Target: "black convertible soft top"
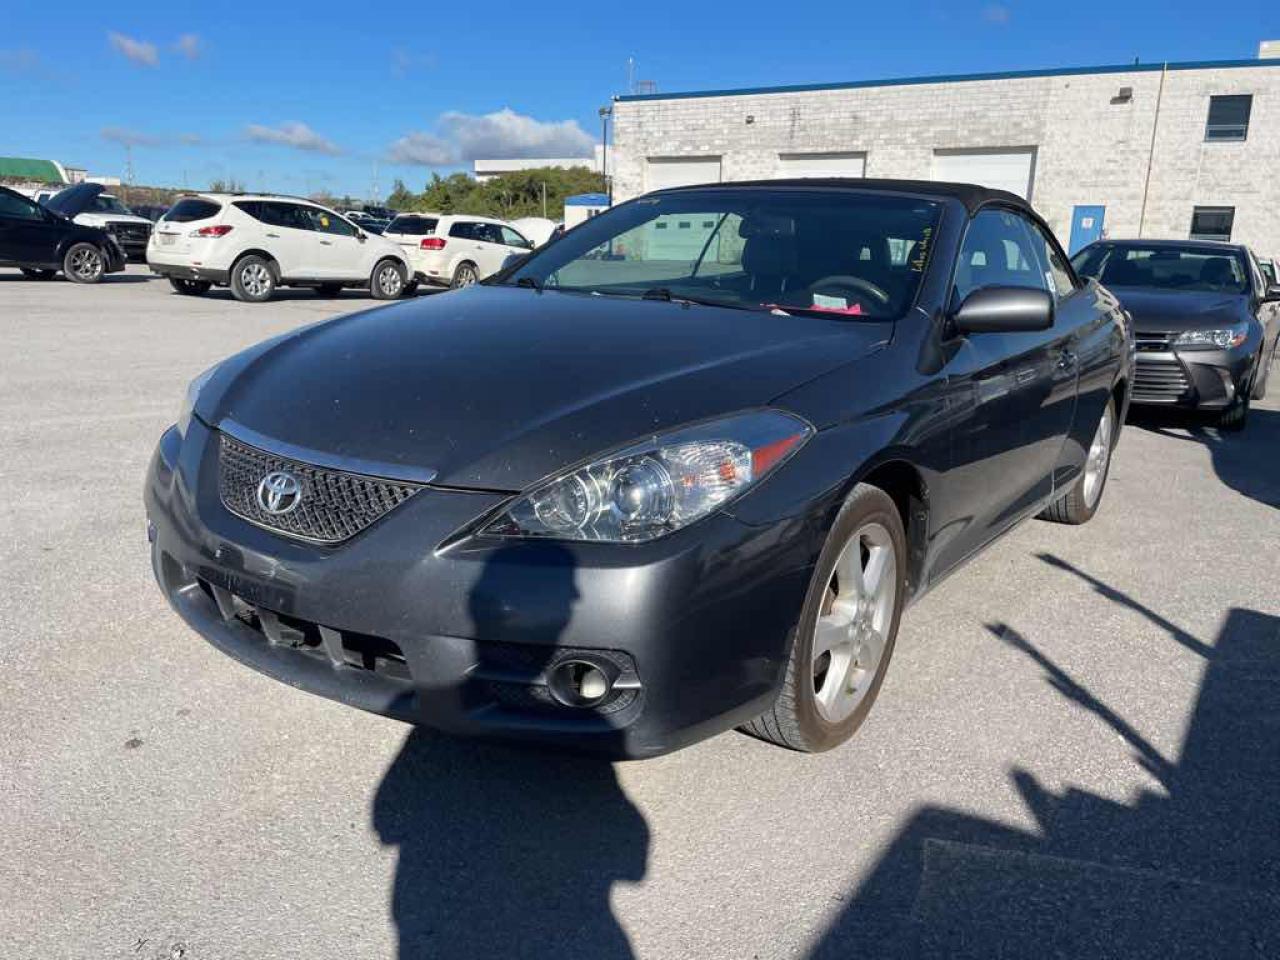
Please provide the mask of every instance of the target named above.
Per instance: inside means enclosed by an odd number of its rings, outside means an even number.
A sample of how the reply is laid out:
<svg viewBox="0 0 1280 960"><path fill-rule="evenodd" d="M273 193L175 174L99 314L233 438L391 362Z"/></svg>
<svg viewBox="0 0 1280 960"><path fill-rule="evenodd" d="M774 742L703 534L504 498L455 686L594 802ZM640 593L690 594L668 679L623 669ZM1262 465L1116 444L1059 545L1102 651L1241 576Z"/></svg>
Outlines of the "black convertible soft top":
<svg viewBox="0 0 1280 960"><path fill-rule="evenodd" d="M784 179L741 181L726 181L718 183L668 188L659 192L722 188L813 187L827 189L844 189L915 194L931 197L957 199L972 213L986 203L997 202L1023 209L1034 213L1033 209L1025 199L1011 192L970 184L936 181L866 178L794 178Z"/></svg>

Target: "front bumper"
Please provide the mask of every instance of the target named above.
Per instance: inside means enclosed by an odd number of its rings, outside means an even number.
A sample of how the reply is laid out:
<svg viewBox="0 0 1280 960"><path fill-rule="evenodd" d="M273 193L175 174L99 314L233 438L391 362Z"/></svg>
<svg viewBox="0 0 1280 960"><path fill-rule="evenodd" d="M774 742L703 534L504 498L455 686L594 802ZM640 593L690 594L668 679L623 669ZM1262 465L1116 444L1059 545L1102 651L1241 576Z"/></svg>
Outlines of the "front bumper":
<svg viewBox="0 0 1280 960"><path fill-rule="evenodd" d="M1163 346L1144 350L1139 336L1140 347L1136 359L1134 385L1131 399L1134 404L1169 406L1190 409L1221 410L1229 407L1248 386L1256 345L1252 341L1232 350L1173 350Z"/></svg>
<svg viewBox="0 0 1280 960"><path fill-rule="evenodd" d="M570 544L463 539L441 548L457 531L502 503L505 495L426 487L364 531L336 546L313 545L269 532L228 512L218 497L217 433L193 418L185 438L173 427L162 438L147 475L145 498L155 575L171 603L188 624L224 653L293 686L383 715L469 735L536 741L618 757L657 755L741 724L769 708L780 686L791 632L807 586L813 548L788 525L755 527L720 514L652 543L633 545ZM592 707L564 706L549 693L555 672L569 660L601 664L614 684L607 699Z"/></svg>

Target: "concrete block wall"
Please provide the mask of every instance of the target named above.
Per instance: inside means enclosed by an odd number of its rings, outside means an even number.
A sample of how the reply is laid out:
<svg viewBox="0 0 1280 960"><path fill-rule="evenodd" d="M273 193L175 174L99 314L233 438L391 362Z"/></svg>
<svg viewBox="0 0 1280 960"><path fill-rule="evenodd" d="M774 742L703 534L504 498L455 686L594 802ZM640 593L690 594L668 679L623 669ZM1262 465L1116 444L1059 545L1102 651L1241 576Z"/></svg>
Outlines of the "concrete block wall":
<svg viewBox="0 0 1280 960"><path fill-rule="evenodd" d="M1280 67L1261 62L1256 66L1168 70L1162 94L1160 71L1126 71L701 97L618 101L614 114L614 143L610 160L616 200L645 193L645 161L651 157L720 157L722 179L729 181L779 176L779 153L864 152L867 177L930 178L935 150L1014 147L1036 147L1031 201L1065 244L1069 238L1072 209L1077 204L1103 204L1108 236L1142 236L1186 238L1194 206L1235 206L1233 239L1252 244L1262 254L1280 256ZM1210 95L1252 93L1254 99L1247 141L1237 143L1204 142ZM1153 157L1144 218L1142 211L1149 157ZM1154 156L1151 141L1158 97L1160 105ZM1121 87L1133 88L1128 101L1117 98Z"/></svg>

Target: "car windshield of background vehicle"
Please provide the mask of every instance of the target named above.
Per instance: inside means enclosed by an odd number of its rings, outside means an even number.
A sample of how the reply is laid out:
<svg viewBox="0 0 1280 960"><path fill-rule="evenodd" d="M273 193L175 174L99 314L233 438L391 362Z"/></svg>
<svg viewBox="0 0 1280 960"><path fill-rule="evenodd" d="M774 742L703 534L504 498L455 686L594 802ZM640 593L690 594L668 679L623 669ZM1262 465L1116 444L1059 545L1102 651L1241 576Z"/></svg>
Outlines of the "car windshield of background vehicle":
<svg viewBox="0 0 1280 960"><path fill-rule="evenodd" d="M92 203L91 211L97 213L110 213L124 215L134 215L131 210L118 199L114 197L99 195Z"/></svg>
<svg viewBox="0 0 1280 960"><path fill-rule="evenodd" d="M593 295L695 302L727 307L878 320L901 317L913 302L927 264L940 211L936 202L877 194L718 188L645 197L590 219L549 248L534 255L502 281Z"/></svg>
<svg viewBox="0 0 1280 960"><path fill-rule="evenodd" d="M423 236L434 234L438 222L437 218L404 215L396 217L389 226L386 232L406 235Z"/></svg>
<svg viewBox="0 0 1280 960"><path fill-rule="evenodd" d="M1237 254L1213 248L1185 249L1125 246L1106 248L1082 259L1077 266L1080 273L1097 278L1104 286L1133 287L1238 294L1246 293L1249 288L1248 275L1245 265Z"/></svg>

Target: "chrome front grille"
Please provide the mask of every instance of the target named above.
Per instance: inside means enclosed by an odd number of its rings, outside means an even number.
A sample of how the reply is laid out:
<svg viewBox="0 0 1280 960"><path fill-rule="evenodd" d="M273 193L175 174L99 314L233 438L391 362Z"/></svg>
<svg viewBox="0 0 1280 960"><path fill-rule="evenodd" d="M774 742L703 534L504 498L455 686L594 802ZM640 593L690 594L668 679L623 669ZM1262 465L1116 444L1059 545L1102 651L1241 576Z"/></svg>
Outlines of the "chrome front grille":
<svg viewBox="0 0 1280 960"><path fill-rule="evenodd" d="M290 536L321 543L337 543L352 537L404 502L420 489L419 485L334 470L301 462L247 445L223 433L220 437L219 456L219 493L223 504L232 513L259 526ZM265 510L259 496L259 489L266 475L280 471L288 473L299 483L298 505L285 514L274 514Z"/></svg>
<svg viewBox="0 0 1280 960"><path fill-rule="evenodd" d="M120 240L145 244L149 240L151 229L148 225L125 222L110 222L107 229Z"/></svg>
<svg viewBox="0 0 1280 960"><path fill-rule="evenodd" d="M1133 391L1133 399L1138 401L1157 402L1174 402L1183 398L1190 391L1191 385L1185 370L1177 360L1145 360L1139 357L1136 367Z"/></svg>

